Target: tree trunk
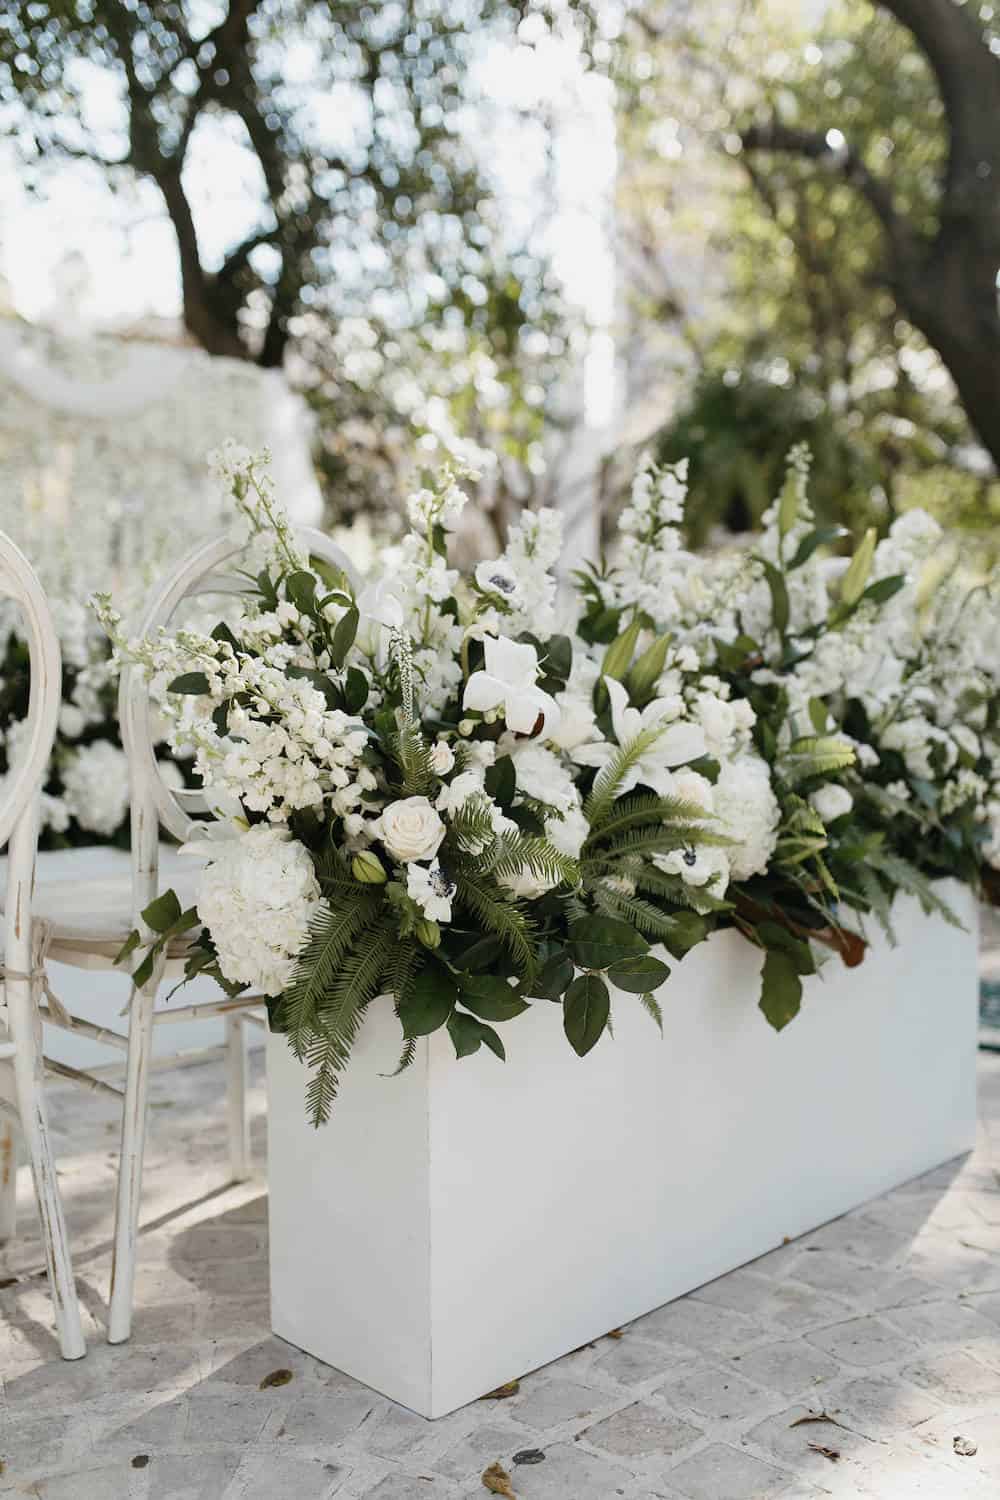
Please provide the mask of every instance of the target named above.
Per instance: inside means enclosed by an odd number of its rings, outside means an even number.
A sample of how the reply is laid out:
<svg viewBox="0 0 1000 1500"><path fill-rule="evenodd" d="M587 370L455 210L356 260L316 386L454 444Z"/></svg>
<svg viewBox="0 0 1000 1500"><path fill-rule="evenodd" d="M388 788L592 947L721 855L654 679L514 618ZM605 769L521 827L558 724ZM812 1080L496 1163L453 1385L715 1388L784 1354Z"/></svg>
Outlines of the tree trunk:
<svg viewBox="0 0 1000 1500"><path fill-rule="evenodd" d="M213 302L210 283L201 265L196 230L189 203L183 189L179 170L171 170L158 174L155 179L162 193L177 238L182 284L183 319L186 329L209 354L247 360L251 354L239 335L237 324L233 318L220 316L220 310Z"/></svg>

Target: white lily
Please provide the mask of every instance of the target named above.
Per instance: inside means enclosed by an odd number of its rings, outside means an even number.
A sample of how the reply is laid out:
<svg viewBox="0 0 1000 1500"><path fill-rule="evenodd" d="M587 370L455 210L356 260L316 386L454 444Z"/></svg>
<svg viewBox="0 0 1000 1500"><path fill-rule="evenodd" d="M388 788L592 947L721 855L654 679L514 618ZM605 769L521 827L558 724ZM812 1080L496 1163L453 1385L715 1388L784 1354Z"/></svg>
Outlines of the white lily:
<svg viewBox="0 0 1000 1500"><path fill-rule="evenodd" d="M629 704L627 690L621 682L606 676L605 681L611 705L612 722L618 748L627 748L642 734L662 723L662 730L626 774L619 790L619 796L642 784L663 797L675 795L671 768L697 759L706 753L705 735L701 727L690 722L664 722L665 716L674 712L676 704L670 699L654 700L640 711ZM578 764L602 767L612 759L617 748L606 740L597 743L580 745L570 753Z"/></svg>
<svg viewBox="0 0 1000 1500"><path fill-rule="evenodd" d="M539 717L543 716L545 733L553 732L559 721L560 711L554 699L537 687L538 658L535 649L529 644L516 642L502 636L485 640L485 669L472 674L466 685L463 701L464 709L483 712L501 708L508 727L518 733L531 734Z"/></svg>

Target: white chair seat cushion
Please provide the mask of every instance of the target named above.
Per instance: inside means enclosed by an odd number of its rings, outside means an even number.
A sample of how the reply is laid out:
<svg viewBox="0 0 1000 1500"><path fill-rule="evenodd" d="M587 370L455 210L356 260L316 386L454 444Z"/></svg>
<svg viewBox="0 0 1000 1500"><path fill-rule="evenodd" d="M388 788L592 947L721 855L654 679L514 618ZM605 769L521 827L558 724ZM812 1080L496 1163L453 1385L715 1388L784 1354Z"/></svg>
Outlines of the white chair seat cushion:
<svg viewBox="0 0 1000 1500"><path fill-rule="evenodd" d="M34 914L52 923L52 940L49 952L51 959L84 967L106 968L111 964L133 927L131 857L126 851L97 846L40 853L37 858ZM159 891L173 888L184 910L195 904L195 893L202 861L179 853L171 846L160 846ZM183 937L170 945L169 957L182 957L188 943ZM0 860L0 888L6 897L7 859Z"/></svg>

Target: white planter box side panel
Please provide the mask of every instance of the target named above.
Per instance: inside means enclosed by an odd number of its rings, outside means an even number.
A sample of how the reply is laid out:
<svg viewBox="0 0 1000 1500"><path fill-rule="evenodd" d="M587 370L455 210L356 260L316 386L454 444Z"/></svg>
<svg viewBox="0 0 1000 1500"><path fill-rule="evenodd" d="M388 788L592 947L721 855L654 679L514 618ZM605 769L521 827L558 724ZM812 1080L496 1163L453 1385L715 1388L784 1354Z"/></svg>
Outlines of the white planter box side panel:
<svg viewBox="0 0 1000 1500"><path fill-rule="evenodd" d="M634 996L615 996L614 1032L581 1061L563 1037L560 1007L541 1002L502 1029L508 1065L484 1052L457 1063L446 1033L420 1042L415 1066L399 1079L384 1079L398 1060L399 1030L387 1000L372 1005L329 1125L315 1132L304 1117L304 1073L280 1036L269 1040L272 1315L275 1332L425 1415L439 1416L972 1147L975 1129L976 943L973 898L957 885L945 892L969 927L964 934L902 900L895 908L898 948L875 937L865 962L852 972L833 956L820 978L807 980L801 1015L776 1035L757 1009L760 956L736 933L720 933L686 957L663 989L664 1039Z"/></svg>

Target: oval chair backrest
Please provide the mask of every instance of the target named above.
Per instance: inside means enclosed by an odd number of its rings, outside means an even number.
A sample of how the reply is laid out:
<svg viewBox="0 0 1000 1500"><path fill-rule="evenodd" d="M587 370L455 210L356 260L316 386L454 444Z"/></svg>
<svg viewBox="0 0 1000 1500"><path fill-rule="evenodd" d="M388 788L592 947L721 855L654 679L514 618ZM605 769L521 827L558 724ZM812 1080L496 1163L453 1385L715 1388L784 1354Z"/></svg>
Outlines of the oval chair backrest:
<svg viewBox="0 0 1000 1500"><path fill-rule="evenodd" d="M10 766L0 796L0 849L5 847L15 826L43 785L56 736L62 693L60 645L46 596L33 569L19 549L4 533L0 532L0 597L12 598L21 608L30 664L29 706L24 731L24 742L19 746L16 764Z"/></svg>
<svg viewBox="0 0 1000 1500"><path fill-rule="evenodd" d="M145 790L154 804L160 824L182 842L190 836L196 826L193 814L209 810L204 794L199 789L177 789L167 785L160 772L154 749L149 690L140 667L127 666L121 676L119 707L122 739L130 764L133 799ZM175 612L187 598L247 594L251 589L246 577L235 571L246 548L226 535L203 542L189 553L156 591L138 625L138 635L146 637L169 625ZM297 528L296 537L310 556L339 568L356 586L356 572L346 555L324 534L311 528Z"/></svg>

